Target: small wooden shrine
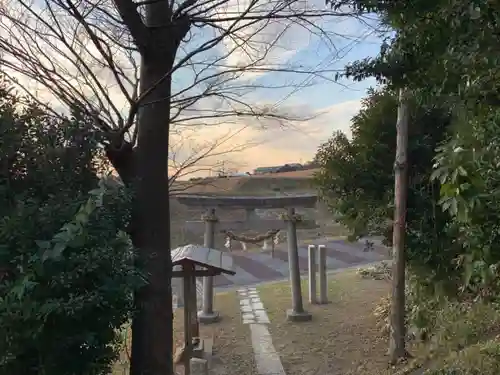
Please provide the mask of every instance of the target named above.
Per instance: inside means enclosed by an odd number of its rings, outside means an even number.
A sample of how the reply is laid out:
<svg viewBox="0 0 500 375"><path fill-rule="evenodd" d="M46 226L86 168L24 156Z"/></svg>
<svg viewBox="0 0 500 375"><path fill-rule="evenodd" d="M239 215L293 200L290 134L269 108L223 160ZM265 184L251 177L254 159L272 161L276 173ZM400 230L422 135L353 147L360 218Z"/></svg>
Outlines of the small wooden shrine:
<svg viewBox="0 0 500 375"><path fill-rule="evenodd" d="M225 274L234 275L233 266L233 260L231 256L215 249L197 245L187 245L175 249L171 251L172 263L173 268L172 275L173 278L182 278L184 307L184 336L185 342L182 357L185 370L184 375L190 375L190 361L196 352L203 352L203 341L200 337L199 332L199 324L197 316L197 306L196 277L200 277L215 276L223 273Z"/></svg>

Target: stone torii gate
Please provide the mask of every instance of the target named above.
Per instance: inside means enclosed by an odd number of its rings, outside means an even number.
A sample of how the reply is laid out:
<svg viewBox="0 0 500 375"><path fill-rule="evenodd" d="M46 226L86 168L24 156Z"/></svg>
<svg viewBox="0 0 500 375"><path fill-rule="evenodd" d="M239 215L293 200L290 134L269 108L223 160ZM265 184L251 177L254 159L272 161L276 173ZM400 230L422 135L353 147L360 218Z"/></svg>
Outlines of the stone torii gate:
<svg viewBox="0 0 500 375"><path fill-rule="evenodd" d="M204 233L204 247L214 248L215 236L216 232L227 233L248 230L263 232L282 230L287 230L288 257L292 298L292 308L287 311L287 318L292 321L306 321L311 319L311 315L304 310L302 298L297 235L297 226L304 227L316 227L315 220L304 220L295 212L295 208L315 208L318 195L312 194L261 197L249 196L206 196L193 194L177 196L178 202L186 206L202 208L207 211L202 217L202 221L186 221L186 229L195 233ZM203 308L198 314L200 323L211 323L219 320L219 313L213 309L213 277L208 276L203 278ZM219 221L216 215L216 208L246 209L246 220ZM285 209L284 215L279 219L261 219L255 214L255 209Z"/></svg>

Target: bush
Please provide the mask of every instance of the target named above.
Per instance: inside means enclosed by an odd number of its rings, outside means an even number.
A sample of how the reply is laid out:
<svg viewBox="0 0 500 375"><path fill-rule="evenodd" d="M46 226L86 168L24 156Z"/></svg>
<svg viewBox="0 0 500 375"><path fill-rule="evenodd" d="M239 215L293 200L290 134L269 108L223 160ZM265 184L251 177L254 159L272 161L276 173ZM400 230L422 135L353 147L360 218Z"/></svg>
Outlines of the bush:
<svg viewBox="0 0 500 375"><path fill-rule="evenodd" d="M393 204L394 200L394 152L396 145L397 96L388 87L377 91L369 91L360 111L351 121L352 140L342 133L336 133L318 149L315 160L321 168L314 179L324 200L332 213L339 221L352 231L354 238L370 235L383 235L388 245L392 240ZM406 239L408 264L415 272L422 273L427 279L430 275L436 280L447 280L450 274L456 273L456 268L452 263L456 253L450 251L453 247L453 238L444 230L450 219L448 215L438 208L439 194L439 182L430 180L434 164L435 148L448 138L450 119L449 110L438 107L423 108L413 101L410 106L409 142L408 146L409 176L407 207Z"/></svg>
<svg viewBox="0 0 500 375"><path fill-rule="evenodd" d="M132 294L142 281L134 265L134 255L132 245L124 232L130 220L130 196L122 187L101 180L100 187L88 193L98 182L100 154L95 135L82 130L89 128L85 118L76 115L67 119L52 118L35 105L18 107L18 98L11 96L0 80L0 159L3 163L0 172L0 375L20 374L25 375L93 375L108 374L117 354L118 329L132 317Z"/></svg>
<svg viewBox="0 0 500 375"><path fill-rule="evenodd" d="M466 296L454 297L448 297L439 291L432 294L421 278L409 272L407 278L405 291L406 297L406 323L409 339L414 338L431 342L430 349L434 351L441 351L456 350L476 342L496 329L500 326L500 315L497 304L481 302L475 302ZM391 296L382 298L376 306L373 313L377 321L377 326L384 335L389 333L389 323L391 303ZM369 272L375 272L374 279L379 278L379 273L384 269L365 269L360 277L372 277Z"/></svg>
<svg viewBox="0 0 500 375"><path fill-rule="evenodd" d="M374 265L365 267L361 267L357 269L357 274L363 278L368 278L376 280L392 280L392 271L390 262L383 261Z"/></svg>
<svg viewBox="0 0 500 375"><path fill-rule="evenodd" d="M54 205L43 207L27 204L14 215L3 219L0 225L0 238L3 260L9 262L9 271L0 285L0 354L0 374L49 374L54 375L77 374L107 374L116 357L117 330L132 316L132 293L140 281L134 267L132 246L127 236L117 230L127 222L128 217L116 214L124 212L125 195L118 191L106 191L103 195L103 204L92 212L85 225L76 221L68 223L74 231L62 231L51 241L38 241L35 236L47 227L47 217L69 213L69 209ZM39 228L38 233L28 230ZM29 221L30 225L27 229L24 224ZM80 210L80 219L85 217Z"/></svg>
<svg viewBox="0 0 500 375"><path fill-rule="evenodd" d="M496 339L471 346L461 351L453 353L440 364L435 365L435 368L426 370L423 375L498 375L500 367L500 342Z"/></svg>

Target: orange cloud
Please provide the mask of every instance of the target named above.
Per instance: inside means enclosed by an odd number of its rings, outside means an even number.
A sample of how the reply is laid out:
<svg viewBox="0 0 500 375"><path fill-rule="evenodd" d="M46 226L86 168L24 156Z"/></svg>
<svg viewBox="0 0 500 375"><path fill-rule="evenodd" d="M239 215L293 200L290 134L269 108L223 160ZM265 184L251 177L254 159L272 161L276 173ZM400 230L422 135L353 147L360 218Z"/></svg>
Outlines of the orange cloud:
<svg viewBox="0 0 500 375"><path fill-rule="evenodd" d="M286 128L274 127L267 129L260 129L256 127L235 124L221 125L196 130L196 142L214 142L230 132L236 133L229 142L226 142L218 148L218 157L207 158L203 161L203 165L214 165L223 160L240 171L250 171L259 166L278 165L288 163L301 162L305 163L313 158L319 145L324 142L336 131L341 131L350 136L350 120L359 110L361 106L361 100L353 100L340 103L320 110L315 118ZM233 147L240 147L238 151L225 154L223 150L228 150ZM207 175L207 171L198 171L190 176L202 176Z"/></svg>

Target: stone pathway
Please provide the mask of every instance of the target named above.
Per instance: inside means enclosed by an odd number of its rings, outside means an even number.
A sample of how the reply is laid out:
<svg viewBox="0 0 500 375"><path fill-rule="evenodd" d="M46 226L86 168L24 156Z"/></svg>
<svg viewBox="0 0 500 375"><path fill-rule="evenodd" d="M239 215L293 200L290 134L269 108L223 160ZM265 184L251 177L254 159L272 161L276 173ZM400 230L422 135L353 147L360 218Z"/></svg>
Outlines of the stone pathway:
<svg viewBox="0 0 500 375"><path fill-rule="evenodd" d="M267 326L270 322L266 312L255 287L246 287L238 290L242 315L243 324L248 324L250 328L251 339L255 362L259 375L286 375L278 353L273 345L271 336Z"/></svg>
<svg viewBox="0 0 500 375"><path fill-rule="evenodd" d="M232 253L236 274L233 276L221 275L216 277L214 281L214 286L219 289L236 286L254 285L263 282L284 279L288 278L289 274L288 255L286 249L286 244L282 244L275 249L273 258L270 250L260 251L233 251ZM328 270L340 269L374 262L389 259L387 248L384 247L374 240L375 245L372 251L364 251L364 240L362 241L351 243L344 240L319 240L314 242L315 245L325 244L327 249L327 264ZM306 273L308 265L307 252L307 245L303 245L299 247L299 266L302 273Z"/></svg>

